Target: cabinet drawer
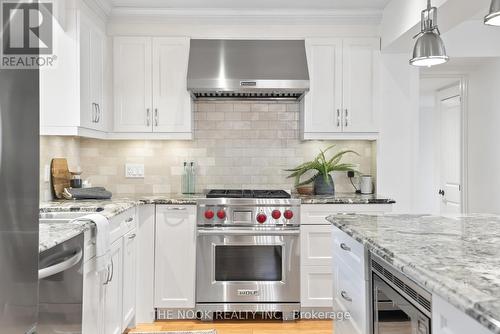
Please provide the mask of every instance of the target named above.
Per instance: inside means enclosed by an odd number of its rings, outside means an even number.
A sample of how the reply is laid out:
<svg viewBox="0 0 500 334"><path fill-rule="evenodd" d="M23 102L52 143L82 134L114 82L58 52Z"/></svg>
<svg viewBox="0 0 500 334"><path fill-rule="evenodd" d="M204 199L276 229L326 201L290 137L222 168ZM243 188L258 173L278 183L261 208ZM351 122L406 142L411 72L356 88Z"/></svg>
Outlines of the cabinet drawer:
<svg viewBox="0 0 500 334"><path fill-rule="evenodd" d="M392 210L392 204L303 204L301 207L301 225L331 225L325 218L337 213L349 213L353 214L357 213L368 214L379 214L393 211Z"/></svg>
<svg viewBox="0 0 500 334"><path fill-rule="evenodd" d="M301 227L301 260L303 265L318 265L331 266L332 262L332 252L333 248L332 239L332 225L311 225Z"/></svg>
<svg viewBox="0 0 500 334"><path fill-rule="evenodd" d="M331 266L305 266L301 268L301 307L332 307L332 296L333 278Z"/></svg>
<svg viewBox="0 0 500 334"><path fill-rule="evenodd" d="M355 273L348 267L339 263L334 266L333 281L333 305L334 311L350 312L351 322L350 326L356 329L355 333L365 333L367 323L368 296L367 291L368 283L365 279L356 278Z"/></svg>
<svg viewBox="0 0 500 334"><path fill-rule="evenodd" d="M336 262L341 261L353 271L356 275L367 279L366 260L366 252L363 245L336 227L333 227L332 237L333 235L333 261Z"/></svg>
<svg viewBox="0 0 500 334"><path fill-rule="evenodd" d="M110 239L112 243L123 236L125 234L136 227L137 224L136 219L136 211L134 207L110 219Z"/></svg>

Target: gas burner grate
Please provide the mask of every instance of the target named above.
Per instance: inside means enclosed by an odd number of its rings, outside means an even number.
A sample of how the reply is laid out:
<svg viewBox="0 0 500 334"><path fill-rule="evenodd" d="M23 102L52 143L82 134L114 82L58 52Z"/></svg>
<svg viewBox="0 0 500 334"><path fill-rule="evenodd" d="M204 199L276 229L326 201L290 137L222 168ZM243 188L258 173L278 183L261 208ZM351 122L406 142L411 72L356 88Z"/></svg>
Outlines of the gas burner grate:
<svg viewBox="0 0 500 334"><path fill-rule="evenodd" d="M206 195L207 198L250 198L273 199L288 199L292 196L287 192L283 190L232 190L216 189L214 190L210 190Z"/></svg>

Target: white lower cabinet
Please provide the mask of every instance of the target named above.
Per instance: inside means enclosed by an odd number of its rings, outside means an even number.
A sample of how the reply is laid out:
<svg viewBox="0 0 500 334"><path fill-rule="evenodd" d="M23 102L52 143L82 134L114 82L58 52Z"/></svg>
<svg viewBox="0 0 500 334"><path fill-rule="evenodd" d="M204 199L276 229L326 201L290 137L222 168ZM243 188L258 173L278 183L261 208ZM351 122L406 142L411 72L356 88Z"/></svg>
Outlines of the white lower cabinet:
<svg viewBox="0 0 500 334"><path fill-rule="evenodd" d="M123 297L122 320L122 328L127 328L134 319L136 312L136 295L137 249L136 229L133 229L126 234L123 238Z"/></svg>
<svg viewBox="0 0 500 334"><path fill-rule="evenodd" d="M341 204L306 204L301 206L301 308L332 308L335 291L331 292L334 285L334 273L331 268L335 268L337 257L347 256L349 259L348 263L354 262L351 267L357 268L354 273L362 274L365 263L358 258L363 255L363 246L351 238L347 239L340 239L339 235L335 233L332 240L332 226L325 218L336 213L384 213L392 210L392 205L388 204L345 205ZM341 243L350 244L354 252L347 252L341 248Z"/></svg>
<svg viewBox="0 0 500 334"><path fill-rule="evenodd" d="M432 334L467 334L471 333L478 334L484 334L491 333L488 329L475 320L440 297L434 294L432 297Z"/></svg>
<svg viewBox="0 0 500 334"><path fill-rule="evenodd" d="M369 334L369 275L367 269L367 251L364 246L336 227L332 226L333 261L333 311L338 312L349 312L349 319L334 321L335 334Z"/></svg>
<svg viewBox="0 0 500 334"><path fill-rule="evenodd" d="M83 281L84 279L83 296L83 313L82 334L104 334L102 323L103 323L102 312L104 308L104 286L102 283L102 275L97 272L97 262L95 256L84 264L84 274Z"/></svg>
<svg viewBox="0 0 500 334"><path fill-rule="evenodd" d="M196 263L196 206L192 205L156 205L156 212L155 284L154 297L154 306L157 308L195 308L195 279L196 273L195 269Z"/></svg>
<svg viewBox="0 0 500 334"><path fill-rule="evenodd" d="M111 245L111 255L112 263L110 276L105 288L104 306L104 324L105 334L122 334L122 303L123 297L122 293L123 267L123 246L122 241L120 238Z"/></svg>

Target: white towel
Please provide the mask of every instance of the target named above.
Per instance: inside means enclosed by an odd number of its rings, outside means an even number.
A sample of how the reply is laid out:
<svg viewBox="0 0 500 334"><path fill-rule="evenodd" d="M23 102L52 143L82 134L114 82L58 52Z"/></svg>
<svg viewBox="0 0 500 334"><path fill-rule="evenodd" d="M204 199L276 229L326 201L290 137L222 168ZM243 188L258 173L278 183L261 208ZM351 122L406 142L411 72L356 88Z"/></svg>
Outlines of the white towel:
<svg viewBox="0 0 500 334"><path fill-rule="evenodd" d="M107 269L111 262L110 249L110 239L109 222L107 218L100 214L96 213L87 215L79 219L80 220L87 219L85 220L90 220L95 223L96 227L96 268L99 273Z"/></svg>

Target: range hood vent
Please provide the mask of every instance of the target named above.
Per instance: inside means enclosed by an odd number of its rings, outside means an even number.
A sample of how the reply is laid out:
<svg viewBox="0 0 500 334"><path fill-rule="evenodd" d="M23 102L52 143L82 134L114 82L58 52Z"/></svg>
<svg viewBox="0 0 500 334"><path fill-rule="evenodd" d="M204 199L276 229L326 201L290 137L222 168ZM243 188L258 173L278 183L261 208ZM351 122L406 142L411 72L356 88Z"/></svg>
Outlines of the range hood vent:
<svg viewBox="0 0 500 334"><path fill-rule="evenodd" d="M300 100L309 89L309 79L304 40L207 40L193 39L191 41L187 82L187 87L194 99L199 100L230 99L249 99L258 100L265 99L288 100Z"/></svg>

